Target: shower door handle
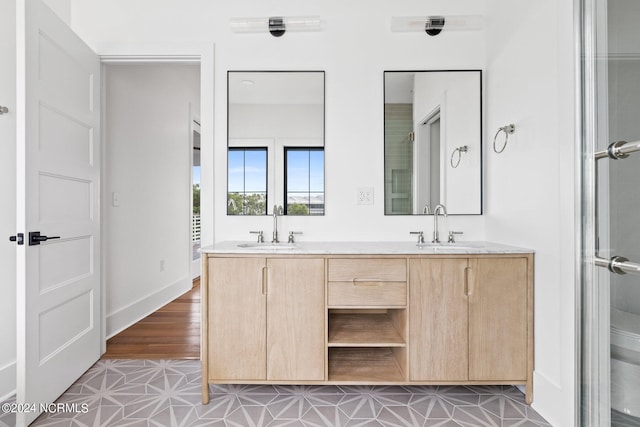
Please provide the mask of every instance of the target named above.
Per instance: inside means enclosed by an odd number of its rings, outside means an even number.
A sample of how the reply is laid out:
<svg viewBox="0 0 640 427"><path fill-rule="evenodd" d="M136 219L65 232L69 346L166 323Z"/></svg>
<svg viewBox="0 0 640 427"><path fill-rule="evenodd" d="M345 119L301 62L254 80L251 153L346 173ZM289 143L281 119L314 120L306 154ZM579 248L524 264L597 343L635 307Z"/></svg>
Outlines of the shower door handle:
<svg viewBox="0 0 640 427"><path fill-rule="evenodd" d="M631 262L626 258L619 256L614 256L609 260L597 257L594 260L594 264L597 266L606 268L613 273L621 275L627 274L640 275L640 264L638 263Z"/></svg>
<svg viewBox="0 0 640 427"><path fill-rule="evenodd" d="M597 161L605 158L613 160L624 159L633 153L640 152L640 141L629 142L625 141L618 141L612 143L604 150L594 153L594 159ZM599 267L607 268L610 272L621 275L627 274L640 275L640 263L630 262L627 258L620 256L614 256L609 260L598 257L594 257L594 264Z"/></svg>
<svg viewBox="0 0 640 427"><path fill-rule="evenodd" d="M627 158L631 154L640 151L640 141L631 142L623 141L618 141L610 144L607 149L595 153L594 156L595 160L607 158L615 160Z"/></svg>

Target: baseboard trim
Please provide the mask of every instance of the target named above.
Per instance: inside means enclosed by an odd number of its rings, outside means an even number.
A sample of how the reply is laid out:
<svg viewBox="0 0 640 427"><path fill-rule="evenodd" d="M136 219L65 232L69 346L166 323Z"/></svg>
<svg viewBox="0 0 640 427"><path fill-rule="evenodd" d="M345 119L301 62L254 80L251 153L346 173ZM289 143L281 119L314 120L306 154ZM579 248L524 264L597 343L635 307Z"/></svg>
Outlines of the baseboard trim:
<svg viewBox="0 0 640 427"><path fill-rule="evenodd" d="M0 402L4 402L12 397L16 394L16 384L17 366L15 361L10 363L5 366L0 368Z"/></svg>
<svg viewBox="0 0 640 427"><path fill-rule="evenodd" d="M175 299L191 289L193 285L193 281L189 277L185 277L177 281L122 308L106 316L106 334L108 339L116 335Z"/></svg>
<svg viewBox="0 0 640 427"><path fill-rule="evenodd" d="M573 403L572 398L557 384L538 372L534 372L534 377L533 382L534 386L533 401L532 407L552 425L573 425L562 422L563 419L571 418L570 414L566 413L567 408L573 408Z"/></svg>

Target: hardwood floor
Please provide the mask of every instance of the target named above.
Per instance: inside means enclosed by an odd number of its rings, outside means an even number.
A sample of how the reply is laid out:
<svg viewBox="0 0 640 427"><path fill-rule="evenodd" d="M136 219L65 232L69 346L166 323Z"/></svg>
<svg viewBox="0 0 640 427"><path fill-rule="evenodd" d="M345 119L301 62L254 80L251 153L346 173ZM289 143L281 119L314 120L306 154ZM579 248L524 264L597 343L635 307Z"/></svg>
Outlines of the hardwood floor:
<svg viewBox="0 0 640 427"><path fill-rule="evenodd" d="M106 353L101 357L104 359L200 359L200 286L199 279L195 279L193 289L175 300L108 340Z"/></svg>

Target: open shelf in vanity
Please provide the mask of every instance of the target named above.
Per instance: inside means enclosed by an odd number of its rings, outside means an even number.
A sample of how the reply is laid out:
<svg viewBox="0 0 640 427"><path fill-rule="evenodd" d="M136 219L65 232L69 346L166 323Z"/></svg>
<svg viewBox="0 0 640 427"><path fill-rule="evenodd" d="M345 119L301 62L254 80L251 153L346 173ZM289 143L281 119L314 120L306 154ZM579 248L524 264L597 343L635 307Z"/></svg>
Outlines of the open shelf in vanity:
<svg viewBox="0 0 640 427"><path fill-rule="evenodd" d="M375 311L371 310L346 310L330 310L328 318L328 347L406 347L406 336L405 332L406 316L406 310L400 310L396 309Z"/></svg>
<svg viewBox="0 0 640 427"><path fill-rule="evenodd" d="M406 309L370 309L352 310L330 309L328 317L328 381L345 382L394 382L406 380L406 359L407 355L406 322Z"/></svg>
<svg viewBox="0 0 640 427"><path fill-rule="evenodd" d="M355 309L349 310L329 309L328 320L328 381L345 382L389 382L406 381L407 351L407 322L406 309Z"/></svg>
<svg viewBox="0 0 640 427"><path fill-rule="evenodd" d="M378 382L385 383L406 381L403 365L404 354L399 354L398 347L335 347L329 348L328 377L329 381L336 382L358 383L356 382L374 383Z"/></svg>

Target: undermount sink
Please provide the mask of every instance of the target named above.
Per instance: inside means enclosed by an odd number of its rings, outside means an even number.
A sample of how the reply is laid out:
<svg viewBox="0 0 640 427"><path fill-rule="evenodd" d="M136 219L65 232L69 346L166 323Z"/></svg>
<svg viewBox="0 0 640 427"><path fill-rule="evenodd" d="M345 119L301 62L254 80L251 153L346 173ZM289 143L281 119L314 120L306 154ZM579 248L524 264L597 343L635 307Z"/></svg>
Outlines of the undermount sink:
<svg viewBox="0 0 640 427"><path fill-rule="evenodd" d="M467 246L459 244L453 243L418 243L417 246L424 249L432 249L436 251L443 250L441 251L464 250L470 250L477 249L477 247L471 246Z"/></svg>
<svg viewBox="0 0 640 427"><path fill-rule="evenodd" d="M291 250L297 247L295 243L243 243L238 245L238 247L243 248L262 250Z"/></svg>

